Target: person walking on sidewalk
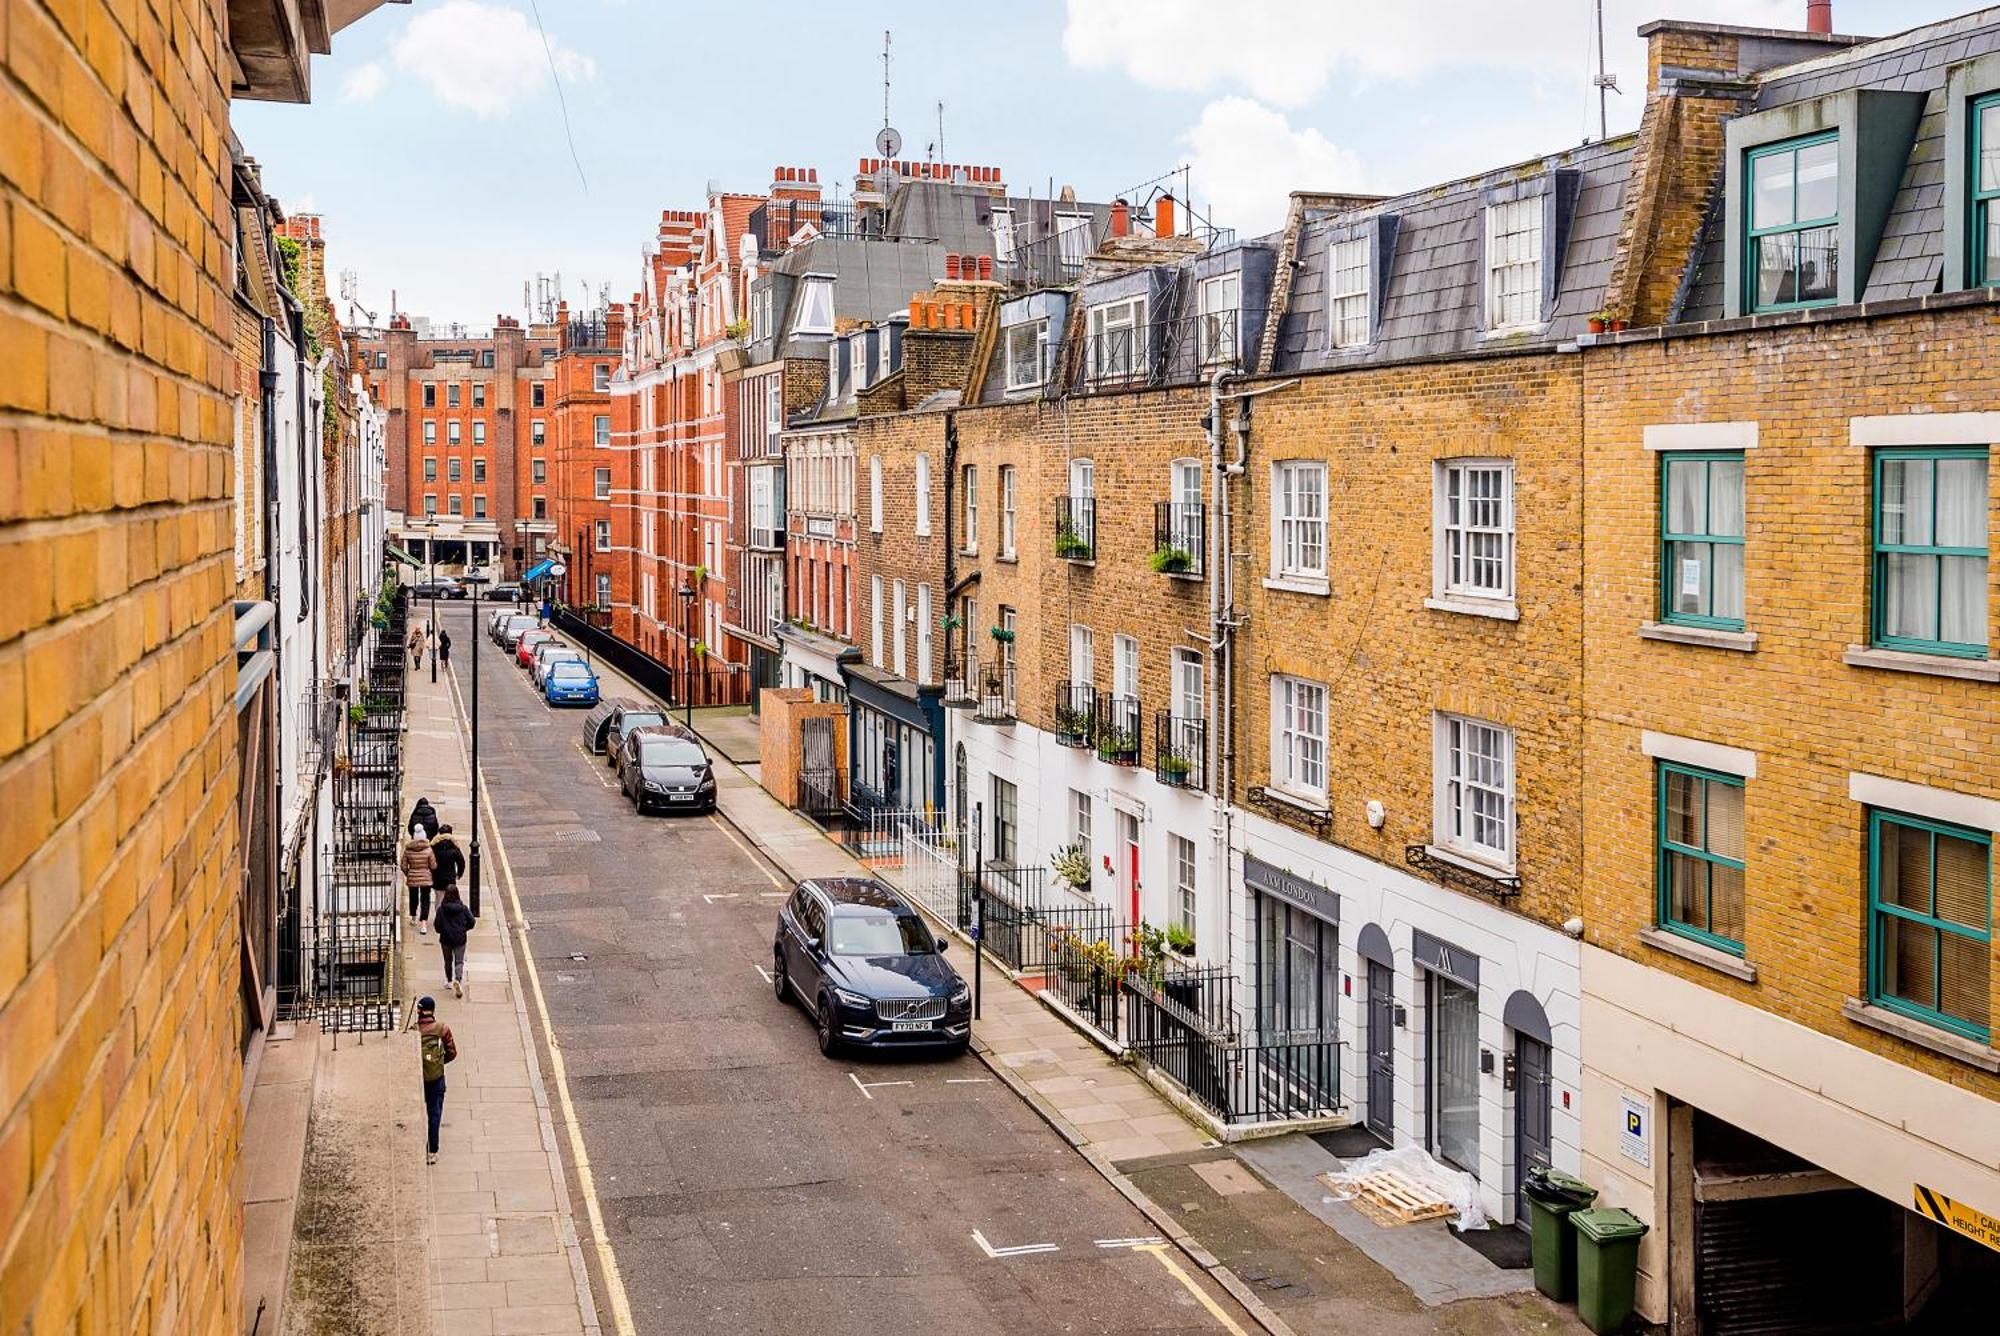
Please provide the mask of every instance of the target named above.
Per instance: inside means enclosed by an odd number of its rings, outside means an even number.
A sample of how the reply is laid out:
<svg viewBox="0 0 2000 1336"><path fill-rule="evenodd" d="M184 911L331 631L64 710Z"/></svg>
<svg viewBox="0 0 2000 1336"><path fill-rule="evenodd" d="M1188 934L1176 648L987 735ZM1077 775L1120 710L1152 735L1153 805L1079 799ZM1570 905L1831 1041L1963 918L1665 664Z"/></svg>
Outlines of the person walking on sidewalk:
<svg viewBox="0 0 2000 1336"><path fill-rule="evenodd" d="M451 639L447 630L440 628L438 634L435 652L440 666L449 669L449 655L451 647Z"/></svg>
<svg viewBox="0 0 2000 1336"><path fill-rule="evenodd" d="M417 621L411 628L407 642L412 661L412 670L421 670L422 660L426 638L425 624Z"/></svg>
<svg viewBox="0 0 2000 1336"><path fill-rule="evenodd" d="M464 997L464 962L468 935L475 922L468 906L463 902L455 885L448 885L443 888L434 920L444 964L446 982L458 997Z"/></svg>
<svg viewBox="0 0 2000 1336"><path fill-rule="evenodd" d="M458 1056L451 1029L436 1019L434 999L427 995L418 999L414 1024L419 1034L421 1065L427 1122L427 1165L437 1161L440 1128L446 1088L445 1067Z"/></svg>
<svg viewBox="0 0 2000 1336"><path fill-rule="evenodd" d="M406 833L413 838L420 833L428 839L436 836L441 829L436 811L427 798L420 796L413 808L406 826Z"/></svg>
<svg viewBox="0 0 2000 1336"><path fill-rule="evenodd" d="M465 856L456 843L452 825L446 823L436 827L436 832L431 838L431 847L437 861L432 876L433 889L441 894L444 890L457 886L467 866Z"/></svg>
<svg viewBox="0 0 2000 1336"><path fill-rule="evenodd" d="M399 863L409 891L410 916L417 921L419 935L427 935L434 870L437 865L436 855L428 840L421 832L406 842Z"/></svg>

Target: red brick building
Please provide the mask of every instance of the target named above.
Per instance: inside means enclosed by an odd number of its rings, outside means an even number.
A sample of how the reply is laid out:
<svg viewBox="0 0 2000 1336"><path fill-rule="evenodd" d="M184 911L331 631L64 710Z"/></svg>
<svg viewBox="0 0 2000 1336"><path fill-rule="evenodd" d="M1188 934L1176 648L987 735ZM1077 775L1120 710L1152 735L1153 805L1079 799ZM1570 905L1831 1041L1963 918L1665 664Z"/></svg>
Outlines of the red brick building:
<svg viewBox="0 0 2000 1336"><path fill-rule="evenodd" d="M606 310L572 317L566 306L559 308L549 398L548 446L534 454L528 474L533 491L525 500L527 518L519 523L565 563L566 571L559 586L566 603L600 610L600 624L629 641L633 633L634 449L632 443L633 396L613 394L612 381L619 370L625 341L626 307L615 303Z"/></svg>

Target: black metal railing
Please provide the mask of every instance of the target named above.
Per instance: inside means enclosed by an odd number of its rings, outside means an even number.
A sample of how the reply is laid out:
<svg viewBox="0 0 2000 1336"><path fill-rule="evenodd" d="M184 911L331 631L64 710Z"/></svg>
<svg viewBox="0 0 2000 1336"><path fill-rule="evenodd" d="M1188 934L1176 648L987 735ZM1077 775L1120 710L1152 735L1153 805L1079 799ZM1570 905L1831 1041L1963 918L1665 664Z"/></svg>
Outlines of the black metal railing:
<svg viewBox="0 0 2000 1336"><path fill-rule="evenodd" d="M1154 517L1154 544L1151 566L1161 573L1195 575L1202 574L1206 537L1206 506L1200 502L1178 502L1164 501L1156 503Z"/></svg>
<svg viewBox="0 0 2000 1336"><path fill-rule="evenodd" d="M1081 748L1090 746L1095 729L1096 715L1096 694L1092 683L1064 680L1057 684L1054 712L1053 730L1056 742L1060 745Z"/></svg>
<svg viewBox="0 0 2000 1336"><path fill-rule="evenodd" d="M1081 279L1086 258L1099 246L1104 228L1085 216L1052 219L1046 228L1018 218L1012 234L1011 255L996 262L997 275L1012 286L1021 289L1073 286Z"/></svg>
<svg viewBox="0 0 2000 1336"><path fill-rule="evenodd" d="M1125 1043L1224 1123L1263 1122L1324 1116L1337 1112L1339 1100L1339 1040L1328 1032L1285 1032L1253 1037L1238 1036L1233 1023L1233 978L1221 970L1190 972L1194 977L1127 972L1122 984L1125 1002Z"/></svg>
<svg viewBox="0 0 2000 1336"><path fill-rule="evenodd" d="M1161 711L1155 717L1155 776L1158 781L1169 786L1199 789L1206 787L1206 720L1175 715L1170 711Z"/></svg>
<svg viewBox="0 0 2000 1336"><path fill-rule="evenodd" d="M841 792L840 773L836 767L802 769L799 774L799 809L811 818L822 819L838 815L844 811L844 800Z"/></svg>
<svg viewBox="0 0 2000 1336"><path fill-rule="evenodd" d="M1043 866L985 863L977 876L970 868L960 871L957 923L964 930L979 925L983 948L1016 972L1042 970L1051 966L1055 949L1066 933L1084 929L1113 932L1115 913L1091 903Z"/></svg>
<svg viewBox="0 0 2000 1336"><path fill-rule="evenodd" d="M1004 722L1013 720L1016 715L1015 682L1015 667L1010 663L1000 659L982 664L978 676L974 718L982 722Z"/></svg>
<svg viewBox="0 0 2000 1336"><path fill-rule="evenodd" d="M1082 561L1093 561L1095 557L1095 496L1066 496L1055 497L1055 554L1060 558Z"/></svg>
<svg viewBox="0 0 2000 1336"><path fill-rule="evenodd" d="M730 667L700 666L677 668L661 662L591 622L577 609L557 608L551 620L552 626L607 663L661 702L675 707L743 704L748 699L748 675Z"/></svg>
<svg viewBox="0 0 2000 1336"><path fill-rule="evenodd" d="M1059 912L1047 922L1046 934L1047 960L1046 991L1104 1037L1115 1042L1122 1031L1119 980L1131 930L1110 908L1090 907Z"/></svg>
<svg viewBox="0 0 2000 1336"><path fill-rule="evenodd" d="M1100 760L1119 765L1138 765L1141 757L1143 712L1139 698L1132 696L1115 696L1107 693L1096 697L1094 723L1091 741Z"/></svg>
<svg viewBox="0 0 2000 1336"><path fill-rule="evenodd" d="M1198 383L1218 370L1236 368L1242 363L1241 313L1232 309L1103 330L1084 338L1082 350L1082 376L1085 390L1101 391Z"/></svg>
<svg viewBox="0 0 2000 1336"><path fill-rule="evenodd" d="M975 697L971 658L962 646L948 643L943 656L943 684L942 701L948 705L971 705Z"/></svg>

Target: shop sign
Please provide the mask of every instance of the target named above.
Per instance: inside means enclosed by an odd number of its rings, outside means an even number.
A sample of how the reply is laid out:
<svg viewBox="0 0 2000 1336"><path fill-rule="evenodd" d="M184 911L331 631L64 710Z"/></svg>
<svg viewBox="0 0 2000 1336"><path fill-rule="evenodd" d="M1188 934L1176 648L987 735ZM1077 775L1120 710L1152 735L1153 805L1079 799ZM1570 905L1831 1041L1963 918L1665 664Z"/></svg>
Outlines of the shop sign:
<svg viewBox="0 0 2000 1336"><path fill-rule="evenodd" d="M1282 900L1324 920L1337 923L1339 919L1339 896L1325 886L1247 854L1244 858L1244 884L1250 890Z"/></svg>
<svg viewBox="0 0 2000 1336"><path fill-rule="evenodd" d="M1416 962L1422 967L1475 989L1479 986L1479 959L1475 953L1420 931L1413 933L1413 949Z"/></svg>

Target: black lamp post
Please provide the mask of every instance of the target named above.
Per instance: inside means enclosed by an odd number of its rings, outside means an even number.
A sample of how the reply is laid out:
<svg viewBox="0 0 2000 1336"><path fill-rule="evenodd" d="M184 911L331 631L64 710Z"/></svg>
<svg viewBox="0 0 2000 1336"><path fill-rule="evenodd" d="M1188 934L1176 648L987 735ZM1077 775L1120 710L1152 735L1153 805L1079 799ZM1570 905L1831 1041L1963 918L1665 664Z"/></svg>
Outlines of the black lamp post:
<svg viewBox="0 0 2000 1336"><path fill-rule="evenodd" d="M475 634L468 636L471 684L470 701L470 766L472 832L469 854L469 907L474 918L478 919L480 912L481 876L479 746L480 719L479 708L479 655L477 644L481 637L477 634L480 590L489 582L483 575L469 574L465 581L472 589L472 620Z"/></svg>
<svg viewBox="0 0 2000 1336"><path fill-rule="evenodd" d="M427 557L429 565L431 683L436 684L438 671L437 656L438 629L437 622L437 590L435 564L435 554L439 521L434 516L426 518L424 526L427 532Z"/></svg>
<svg viewBox="0 0 2000 1336"><path fill-rule="evenodd" d="M679 588L677 595L681 603L684 644L683 684L684 712L687 725L691 729L691 714L694 666L693 662L691 624L691 610L696 593L691 584Z"/></svg>

